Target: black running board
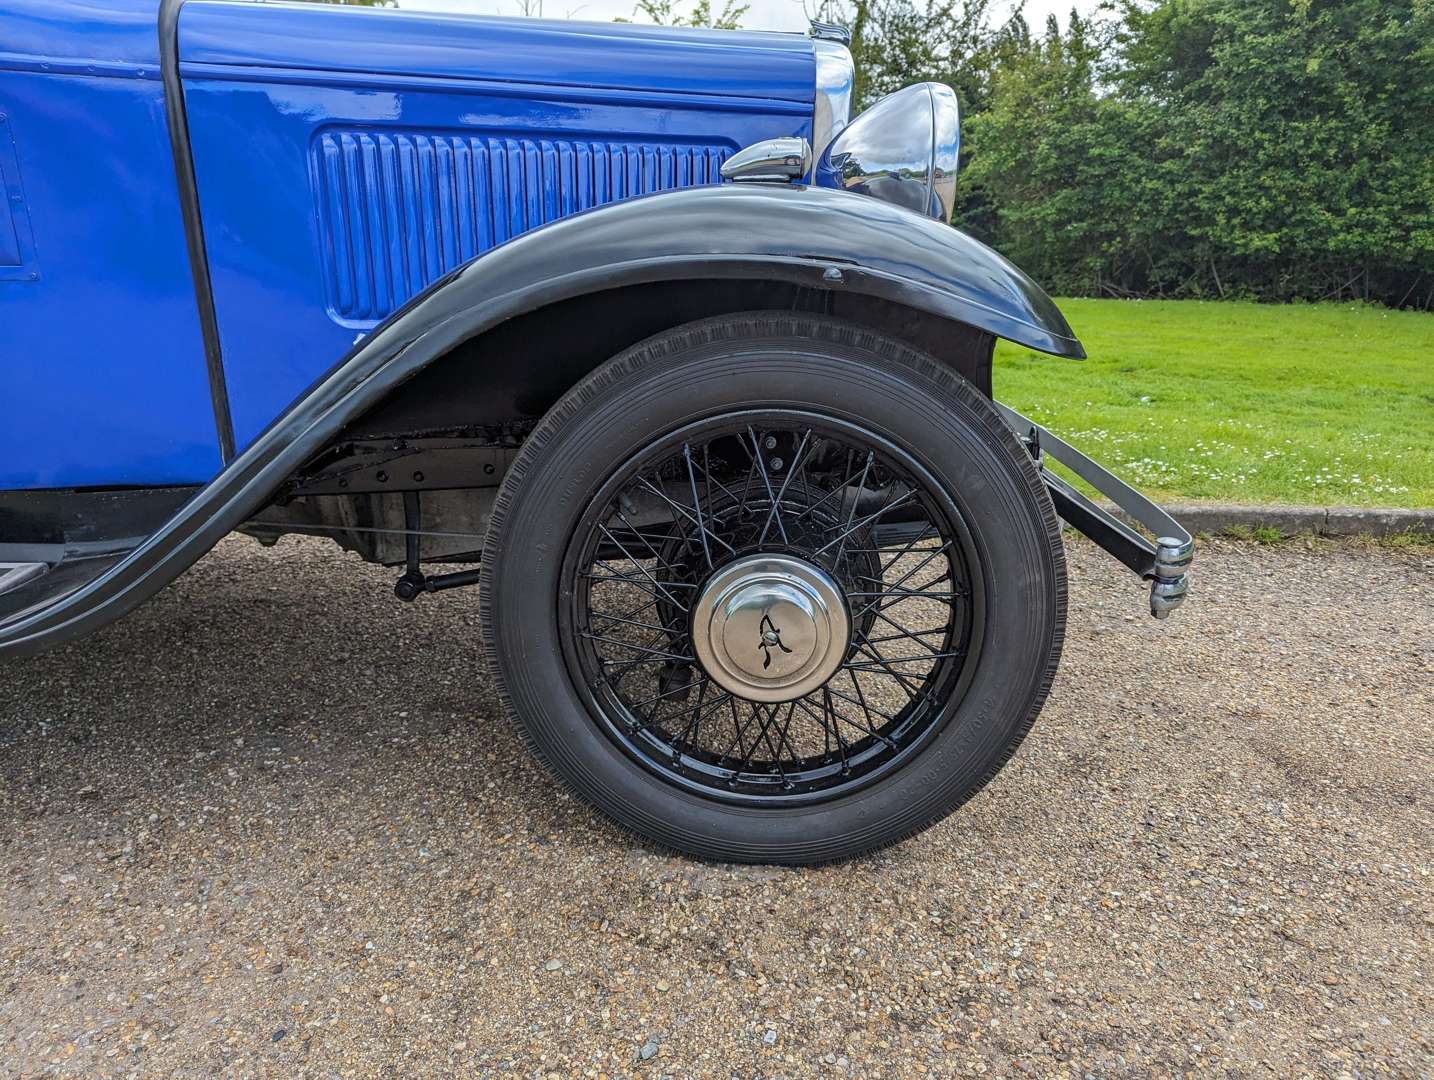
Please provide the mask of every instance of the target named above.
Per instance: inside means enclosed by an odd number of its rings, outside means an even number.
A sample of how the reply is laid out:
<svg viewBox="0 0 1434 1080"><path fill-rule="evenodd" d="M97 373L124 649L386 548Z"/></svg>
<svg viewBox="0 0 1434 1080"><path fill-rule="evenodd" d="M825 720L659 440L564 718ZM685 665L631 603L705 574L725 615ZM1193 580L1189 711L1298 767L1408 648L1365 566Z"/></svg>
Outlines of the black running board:
<svg viewBox="0 0 1434 1080"><path fill-rule="evenodd" d="M118 563L129 553L129 548L118 550L65 550L62 545L16 545L0 544L0 627L46 608L96 580ZM45 561L5 561L16 553L17 548L27 559L38 556Z"/></svg>
<svg viewBox="0 0 1434 1080"><path fill-rule="evenodd" d="M1188 592L1188 571L1193 555L1193 537L1172 516L1099 464L1040 425L998 401L993 404L1025 444L1038 465L1043 480L1060 516L1142 578L1151 580L1150 606L1153 617L1164 618L1182 603ZM1044 465L1046 456L1058 462L1115 503L1117 507L1156 538L1152 541L1079 492L1076 488Z"/></svg>
<svg viewBox="0 0 1434 1080"><path fill-rule="evenodd" d="M61 602L99 579L141 545L194 494L194 487L168 487L164 488L0 490L0 640L6 628Z"/></svg>

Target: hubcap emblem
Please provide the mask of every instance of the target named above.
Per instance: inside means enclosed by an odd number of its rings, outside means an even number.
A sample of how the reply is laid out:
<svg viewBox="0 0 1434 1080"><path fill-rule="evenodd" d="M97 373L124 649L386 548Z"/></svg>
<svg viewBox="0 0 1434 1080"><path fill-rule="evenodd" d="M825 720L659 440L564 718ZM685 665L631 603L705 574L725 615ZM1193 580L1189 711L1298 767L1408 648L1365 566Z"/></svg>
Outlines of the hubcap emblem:
<svg viewBox="0 0 1434 1080"><path fill-rule="evenodd" d="M693 642L697 657L711 678L729 692L749 700L775 702L794 700L821 686L837 671L849 643L849 620L843 592L823 569L800 558L781 555L753 555L737 560L717 572L703 589L693 608Z"/></svg>
<svg viewBox="0 0 1434 1080"><path fill-rule="evenodd" d="M764 654L763 666L764 670L770 667L771 663L770 651L774 646L789 654L793 651L781 642L780 631L773 626L769 615L764 615L762 621L762 635L760 646Z"/></svg>

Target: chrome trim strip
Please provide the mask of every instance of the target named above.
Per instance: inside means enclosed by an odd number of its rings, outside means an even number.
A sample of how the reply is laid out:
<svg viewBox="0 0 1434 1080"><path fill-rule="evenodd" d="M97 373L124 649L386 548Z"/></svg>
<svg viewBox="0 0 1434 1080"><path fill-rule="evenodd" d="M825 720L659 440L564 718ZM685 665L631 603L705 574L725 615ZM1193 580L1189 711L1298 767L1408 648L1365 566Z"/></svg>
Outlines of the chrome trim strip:
<svg viewBox="0 0 1434 1080"><path fill-rule="evenodd" d="M855 73L854 63L850 51L844 43L828 39L819 38L812 40L816 64L812 144L817 157L851 120L852 99Z"/></svg>

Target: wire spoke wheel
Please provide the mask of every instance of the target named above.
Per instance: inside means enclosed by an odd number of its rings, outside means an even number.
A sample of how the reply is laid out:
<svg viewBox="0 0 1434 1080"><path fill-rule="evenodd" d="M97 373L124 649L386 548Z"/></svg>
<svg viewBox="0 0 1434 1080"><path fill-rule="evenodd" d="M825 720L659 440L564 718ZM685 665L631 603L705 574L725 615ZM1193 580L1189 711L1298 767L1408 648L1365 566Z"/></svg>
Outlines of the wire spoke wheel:
<svg viewBox="0 0 1434 1080"><path fill-rule="evenodd" d="M897 771L934 736L949 717L979 642L980 591L975 551L955 503L908 452L857 424L809 412L766 410L717 414L657 440L626 461L595 496L567 546L559 610L567 662L605 734L650 771L673 784L713 798L752 805L812 803L844 796Z"/></svg>
<svg viewBox="0 0 1434 1080"><path fill-rule="evenodd" d="M585 377L544 415L508 469L489 524L479 595L491 669L524 741L568 788L623 827L658 844L711 859L807 865L860 854L911 836L951 813L993 778L1030 729L1053 679L1065 624L1064 562L1057 519L1030 455L984 394L957 369L888 336L825 314L749 311L686 323L635 345Z"/></svg>

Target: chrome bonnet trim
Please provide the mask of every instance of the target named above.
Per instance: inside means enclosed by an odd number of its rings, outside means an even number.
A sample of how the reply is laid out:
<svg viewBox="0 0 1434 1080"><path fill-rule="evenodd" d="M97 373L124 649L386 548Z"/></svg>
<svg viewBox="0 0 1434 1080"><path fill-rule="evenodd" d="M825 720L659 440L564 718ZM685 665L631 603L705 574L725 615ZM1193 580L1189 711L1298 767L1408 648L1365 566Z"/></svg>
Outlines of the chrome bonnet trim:
<svg viewBox="0 0 1434 1080"><path fill-rule="evenodd" d="M819 38L812 40L816 64L812 145L818 154L838 135L851 119L852 100L855 72L853 57L845 43L834 40Z"/></svg>

